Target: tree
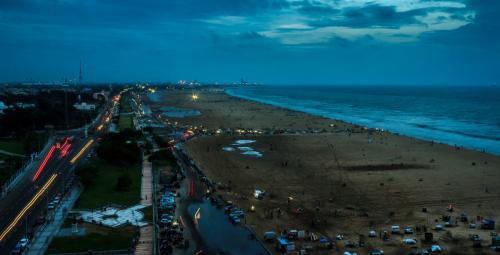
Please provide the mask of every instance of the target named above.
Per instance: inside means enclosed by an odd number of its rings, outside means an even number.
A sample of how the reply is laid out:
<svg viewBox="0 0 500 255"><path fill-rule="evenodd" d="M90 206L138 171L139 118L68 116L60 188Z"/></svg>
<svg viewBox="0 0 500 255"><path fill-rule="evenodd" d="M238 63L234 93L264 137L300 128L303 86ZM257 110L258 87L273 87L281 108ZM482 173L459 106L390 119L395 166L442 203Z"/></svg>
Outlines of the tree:
<svg viewBox="0 0 500 255"><path fill-rule="evenodd" d="M132 180L128 174L124 173L125 174L120 175L118 179L117 180L116 186L116 190L121 191L127 191L130 187L132 183Z"/></svg>

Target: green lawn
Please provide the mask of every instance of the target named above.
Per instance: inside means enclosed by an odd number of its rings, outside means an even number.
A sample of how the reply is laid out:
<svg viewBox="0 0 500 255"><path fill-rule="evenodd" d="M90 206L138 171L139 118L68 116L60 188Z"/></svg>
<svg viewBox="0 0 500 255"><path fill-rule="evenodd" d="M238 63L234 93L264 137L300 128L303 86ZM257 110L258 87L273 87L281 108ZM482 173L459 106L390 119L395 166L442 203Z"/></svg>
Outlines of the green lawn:
<svg viewBox="0 0 500 255"><path fill-rule="evenodd" d="M124 168L111 165L102 160L97 162L91 163L91 167L95 167L97 170L97 175L92 184L85 188L78 201L75 207L82 209L90 209L99 208L108 204L115 204L125 206L131 206L139 203L140 199L141 171L141 165L134 165ZM130 176L132 183L127 191L120 191L116 190L116 184L119 177L126 172Z"/></svg>
<svg viewBox="0 0 500 255"><path fill-rule="evenodd" d="M122 130L129 128L133 128L133 124L132 117L130 116L126 116L120 115L119 121L118 124L119 129Z"/></svg>
<svg viewBox="0 0 500 255"><path fill-rule="evenodd" d="M65 237L55 237L52 241L46 253L48 254L61 253L84 252L91 250L95 251L116 250L126 250L131 247L132 241L135 236L135 233L131 227L114 229L99 227L99 231L95 233L90 233L85 236Z"/></svg>
<svg viewBox="0 0 500 255"><path fill-rule="evenodd" d="M22 141L16 140L0 140L0 150L4 150L13 153L24 155L25 151L24 150L24 144Z"/></svg>

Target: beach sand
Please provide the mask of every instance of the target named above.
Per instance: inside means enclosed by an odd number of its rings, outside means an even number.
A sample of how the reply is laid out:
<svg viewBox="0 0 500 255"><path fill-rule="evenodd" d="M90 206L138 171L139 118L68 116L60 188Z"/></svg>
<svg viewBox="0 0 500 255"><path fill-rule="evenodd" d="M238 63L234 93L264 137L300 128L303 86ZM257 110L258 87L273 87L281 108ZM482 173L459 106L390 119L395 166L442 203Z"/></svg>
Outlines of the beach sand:
<svg viewBox="0 0 500 255"><path fill-rule="evenodd" d="M171 106L199 110L201 115L195 117L168 119L187 126L202 126L209 129L226 128L288 129L291 133L279 134L235 136L231 135L199 136L184 144L188 153L209 178L228 187L217 192L245 209L255 206L256 212L247 214L246 223L260 238L264 231L290 229L302 229L326 235L332 239L338 234L345 234L345 240L337 241L336 252L344 252L347 239L357 243L360 235L367 235L369 230L390 230L391 225L407 226L426 225L429 229L437 223L443 223L440 216L450 214L454 217L463 212L475 221L477 216L500 218L500 157L486 153L462 149L390 133L364 129L359 126L232 97L222 92L206 91L195 91L200 96L197 101L190 100L191 91L166 91L162 102L153 106L156 110L161 106ZM459 223L457 227L447 228L443 231L434 232L434 238L443 247L454 254L487 253L487 248L473 250L469 234L481 234L484 246L491 244L491 239L487 230L469 229L466 224ZM393 236L389 242L383 242L378 238L366 238L367 247L352 249L364 255L370 247L382 248L388 254L401 254L409 250L409 246L401 245L401 236ZM237 139L252 139L257 142L246 145L262 153L262 157L243 156L239 150L225 151L223 147L231 146ZM254 188L264 189L268 194L261 201L253 198ZM421 244L422 234L411 236L419 240L417 246L427 247L431 244ZM332 255L332 251L318 250L310 253ZM454 212L450 213L445 210L449 204L454 205ZM429 212L421 212L425 206Z"/></svg>

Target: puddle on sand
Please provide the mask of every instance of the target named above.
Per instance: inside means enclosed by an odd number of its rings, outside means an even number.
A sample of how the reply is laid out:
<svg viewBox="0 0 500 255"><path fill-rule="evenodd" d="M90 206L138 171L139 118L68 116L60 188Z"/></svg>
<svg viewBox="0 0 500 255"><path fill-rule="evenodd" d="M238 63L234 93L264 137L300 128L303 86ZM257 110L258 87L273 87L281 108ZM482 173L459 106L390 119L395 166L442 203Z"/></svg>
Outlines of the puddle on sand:
<svg viewBox="0 0 500 255"><path fill-rule="evenodd" d="M253 148L249 147L237 147L239 150L244 151L253 151Z"/></svg>
<svg viewBox="0 0 500 255"><path fill-rule="evenodd" d="M247 146L243 146L241 145L245 145L257 142L254 140L237 140L232 144L231 145L236 147L233 147L229 146L221 148L227 152L232 152L236 150L236 148L240 151L242 155L250 156L255 157L262 157L263 153L260 152L255 150L251 147Z"/></svg>
<svg viewBox="0 0 500 255"><path fill-rule="evenodd" d="M219 209L213 205L205 198L202 203L197 203L191 204L188 208L189 216L194 217L199 207L199 219L194 221L197 229L201 237L210 250L218 254L249 255L266 255L268 253L258 241L250 238L251 234L249 230L240 226L234 225L229 221L227 216L222 209Z"/></svg>
<svg viewBox="0 0 500 255"><path fill-rule="evenodd" d="M234 144L232 144L236 146L241 145L248 144L256 142L255 140L236 140Z"/></svg>
<svg viewBox="0 0 500 255"><path fill-rule="evenodd" d="M263 155L263 154L257 151L246 151L242 153L244 155L258 157L262 157Z"/></svg>

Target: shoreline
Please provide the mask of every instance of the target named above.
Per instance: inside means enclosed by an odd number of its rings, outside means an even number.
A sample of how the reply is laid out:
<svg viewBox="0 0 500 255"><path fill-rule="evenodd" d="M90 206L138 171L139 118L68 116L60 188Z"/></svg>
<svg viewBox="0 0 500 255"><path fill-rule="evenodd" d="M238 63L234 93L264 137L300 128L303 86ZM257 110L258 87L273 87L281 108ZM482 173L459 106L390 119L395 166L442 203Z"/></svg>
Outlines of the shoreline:
<svg viewBox="0 0 500 255"><path fill-rule="evenodd" d="M458 149L445 144L434 143L403 135L364 129L360 126L228 95L223 92L199 91L198 101L190 100L191 91L168 91L160 104L199 110L201 116L170 119L185 127L196 127L211 130L222 129L272 130L268 133L258 134L246 134L230 133L200 135L186 142L184 147L189 155L210 179L225 187L217 192L227 200L233 201L245 210L255 205L257 211L248 215L248 227L255 231L257 236L266 231L280 231L284 229L301 229L327 236L333 241L339 232L350 236L350 240L356 241L359 235L366 235L369 229L386 230L393 224L404 226L426 225L429 229L446 214L446 207L451 203L456 209L454 214L465 212L471 216L500 217L500 188L497 184L500 179L500 156L466 149ZM251 157L241 154L239 150L223 151L224 146L231 146L237 139L250 139L257 140L249 146L262 153L262 157ZM375 239L368 240L372 247L381 247L390 254L401 254L401 241L399 237L388 243ZM469 230L464 226L460 226L441 233L435 232L436 241L450 233L455 239L467 241ZM258 201L251 196L256 187L268 192L270 196ZM335 240L336 247L345 248L346 240ZM447 249L455 248L455 243L441 243ZM487 240L487 231L475 230ZM288 197L293 197L293 203L286 202ZM332 254L319 251L311 254ZM422 208L427 208L427 213L420 212ZM292 130L283 133L276 130Z"/></svg>
<svg viewBox="0 0 500 255"><path fill-rule="evenodd" d="M301 107L288 106L287 108L286 104L256 98L244 95L238 95L233 92L234 88L230 88L228 89L224 89L224 93L229 96L235 98L258 103L268 106L279 108L285 110L300 112L322 118L330 119L330 120L342 123L360 128L370 129L379 131L386 132L393 135L407 137L411 139L415 139L431 143L446 145L455 148L459 148L463 150L468 150L492 155L500 157L500 149L498 152L492 151L482 148L478 148L472 147L465 145L454 144L450 142L434 140L421 136L392 131L390 128L385 129L385 128L372 127L342 119L336 118L329 116L326 112L323 114L318 112L322 111L317 109L318 113L304 109L297 109ZM433 127L429 127L428 129L433 130L444 132L448 134L455 135L462 135L468 138L470 137L478 139L487 139L485 137L466 135L450 131L444 131ZM416 124L417 128L420 125Z"/></svg>

